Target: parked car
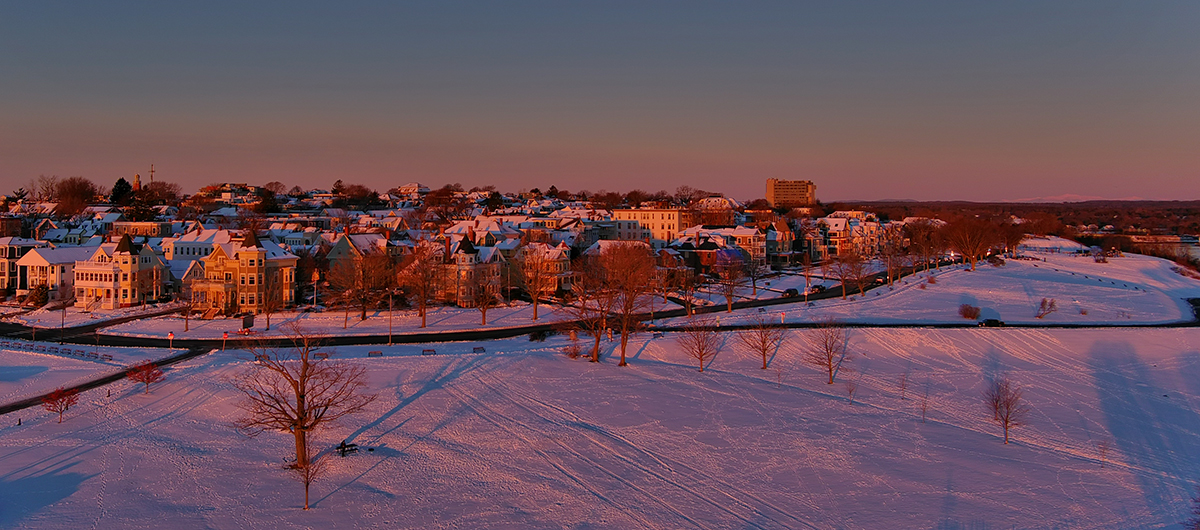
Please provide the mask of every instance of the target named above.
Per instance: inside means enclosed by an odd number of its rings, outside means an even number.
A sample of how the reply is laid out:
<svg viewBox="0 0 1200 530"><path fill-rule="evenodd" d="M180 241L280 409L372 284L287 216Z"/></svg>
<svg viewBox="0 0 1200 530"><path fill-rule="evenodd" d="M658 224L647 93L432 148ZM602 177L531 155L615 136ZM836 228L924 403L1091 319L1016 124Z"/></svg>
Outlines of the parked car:
<svg viewBox="0 0 1200 530"><path fill-rule="evenodd" d="M826 287L823 285L816 285L811 288L810 292L813 293L821 293L826 291Z"/></svg>
<svg viewBox="0 0 1200 530"><path fill-rule="evenodd" d="M785 298L789 298L798 297L799 293L797 289L793 288L789 288L784 291L782 297Z"/></svg>
<svg viewBox="0 0 1200 530"><path fill-rule="evenodd" d="M978 327L1004 327L1004 322L997 319L983 319L978 322Z"/></svg>

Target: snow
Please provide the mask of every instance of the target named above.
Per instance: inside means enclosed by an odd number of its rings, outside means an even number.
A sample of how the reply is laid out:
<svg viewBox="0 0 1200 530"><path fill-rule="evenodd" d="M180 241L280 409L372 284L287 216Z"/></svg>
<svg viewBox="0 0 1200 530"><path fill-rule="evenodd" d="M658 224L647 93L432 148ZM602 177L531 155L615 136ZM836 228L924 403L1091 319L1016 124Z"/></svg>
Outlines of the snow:
<svg viewBox="0 0 1200 530"><path fill-rule="evenodd" d="M147 359L160 359L182 352L177 350L87 346L72 344L61 345L47 342L34 342L12 339L0 339L0 405L43 394L56 388L76 385L118 371L123 367Z"/></svg>
<svg viewBox="0 0 1200 530"><path fill-rule="evenodd" d="M638 335L630 344L630 367L618 368L610 356L597 365L556 353L567 342L560 335L542 343L522 339L436 344L437 355L420 355L417 346L337 348L335 356L366 367L377 399L368 410L314 437L326 449L345 439L361 445L360 453L343 459L331 454L331 475L313 486L314 509L301 511L302 489L281 467L292 446L287 433L266 433L251 440L232 431L238 397L226 379L250 366L242 354L221 351L174 366L148 396L127 380L86 394L60 425L44 410L22 410L23 427L8 419L0 430L0 526L30 528L126 527L463 528L815 528L968 527L1157 528L1173 526L1186 517L1192 485L1200 471L1200 329L858 329L852 330L853 376L860 382L854 405L847 402L842 384L825 385L817 370L800 362L803 331L793 331L766 371L729 336L724 349L701 375L671 339ZM1025 388L1032 414L1006 446L979 397L986 379L1004 371ZM922 423L918 403L929 388L929 419ZM898 379L909 373L908 399L900 399ZM364 357L369 350L384 350L385 357Z"/></svg>
<svg viewBox="0 0 1200 530"><path fill-rule="evenodd" d="M67 307L65 314L61 309L37 309L30 312L12 317L12 322L44 329L55 329L61 326L73 327L99 323L126 317L159 312L178 306L178 304L157 304L159 305L137 306L112 310L94 310L90 312L86 312L72 305Z"/></svg>
<svg viewBox="0 0 1200 530"><path fill-rule="evenodd" d="M966 266L951 266L909 277L892 287L876 287L864 296L818 300L807 306L802 303L736 311L732 314L720 313L708 318L720 317L722 324L747 323L759 315L772 322L779 322L781 313L785 322L810 322L831 319L843 322L869 324L960 324L969 322L958 315L959 306L967 304L981 308L981 318L995 318L1008 323L1043 324L1152 324L1188 321L1194 317L1186 298L1200 297L1200 282L1173 271L1175 264L1166 260L1135 254L1109 258L1108 263L1096 263L1092 257L1069 254L1030 254L1038 260L1008 259L1004 266L996 267L981 262L973 272ZM1042 298L1055 299L1059 310L1039 320L1035 315ZM659 325L675 325L685 322L685 318L658 320ZM927 283L932 276L935 283Z"/></svg>

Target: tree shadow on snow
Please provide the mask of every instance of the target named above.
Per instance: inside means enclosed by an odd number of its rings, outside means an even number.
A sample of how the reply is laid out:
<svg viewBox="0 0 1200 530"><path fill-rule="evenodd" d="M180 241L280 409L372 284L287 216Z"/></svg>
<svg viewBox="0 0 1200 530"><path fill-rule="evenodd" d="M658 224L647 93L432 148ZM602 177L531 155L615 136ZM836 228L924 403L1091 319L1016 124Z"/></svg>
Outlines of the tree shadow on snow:
<svg viewBox="0 0 1200 530"><path fill-rule="evenodd" d="M365 424L347 437L346 443L354 443L357 437L369 430L378 426L421 397L429 392L443 388L448 383L477 368L492 357L482 355L471 357L465 357L445 365L416 391L408 396L402 396L403 389L399 382L395 387L396 394L400 398L397 405L374 420ZM383 435L375 436L376 442Z"/></svg>
<svg viewBox="0 0 1200 530"><path fill-rule="evenodd" d="M1154 372L1137 357L1135 347L1125 342L1097 341L1089 352L1093 360L1093 378L1105 424L1123 460L1133 467L1148 509L1164 523L1173 523L1185 517L1182 511L1190 504L1191 482L1200 476L1200 462L1195 457L1200 451L1200 416L1176 395L1173 400L1168 392L1153 384Z"/></svg>
<svg viewBox="0 0 1200 530"><path fill-rule="evenodd" d="M0 366L0 382L17 382L23 379L37 375L48 370L48 367L42 366Z"/></svg>
<svg viewBox="0 0 1200 530"><path fill-rule="evenodd" d="M37 475L31 475L21 478L0 480L0 526L5 527L14 526L24 519L76 493L83 482L95 476L76 473L66 473L65 471L79 462L71 462Z"/></svg>

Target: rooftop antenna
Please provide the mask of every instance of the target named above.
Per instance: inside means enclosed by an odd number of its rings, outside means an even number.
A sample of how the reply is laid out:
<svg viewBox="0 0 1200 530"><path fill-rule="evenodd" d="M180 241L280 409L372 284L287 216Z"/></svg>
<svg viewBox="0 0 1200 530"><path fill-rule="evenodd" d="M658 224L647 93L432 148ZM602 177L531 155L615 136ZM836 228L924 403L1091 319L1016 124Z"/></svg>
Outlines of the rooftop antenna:
<svg viewBox="0 0 1200 530"><path fill-rule="evenodd" d="M154 165L152 162L150 170L150 183L153 183L154 169Z"/></svg>

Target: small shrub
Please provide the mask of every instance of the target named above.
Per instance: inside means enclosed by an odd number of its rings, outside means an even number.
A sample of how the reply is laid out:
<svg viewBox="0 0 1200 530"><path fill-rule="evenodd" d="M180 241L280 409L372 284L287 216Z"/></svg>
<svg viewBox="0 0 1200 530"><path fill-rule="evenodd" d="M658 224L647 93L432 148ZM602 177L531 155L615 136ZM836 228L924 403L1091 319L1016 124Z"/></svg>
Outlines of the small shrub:
<svg viewBox="0 0 1200 530"><path fill-rule="evenodd" d="M937 282L937 280L935 276L929 276L927 282L930 284L936 284Z"/></svg>
<svg viewBox="0 0 1200 530"><path fill-rule="evenodd" d="M1088 315L1088 311L1086 309L1082 309L1082 308L1079 310L1080 314L1085 316Z"/></svg>
<svg viewBox="0 0 1200 530"><path fill-rule="evenodd" d="M567 355L569 358L574 359L578 358L581 354L582 348L578 341L573 341L563 348L563 353Z"/></svg>
<svg viewBox="0 0 1200 530"><path fill-rule="evenodd" d="M49 292L48 287L44 284L37 286L30 290L27 299L28 304L39 308L45 305L49 300Z"/></svg>
<svg viewBox="0 0 1200 530"><path fill-rule="evenodd" d="M544 342L549 334L545 331L534 331L529 334L529 341L534 342Z"/></svg>
<svg viewBox="0 0 1200 530"><path fill-rule="evenodd" d="M918 286L919 289L924 290L926 289L926 284L923 283Z"/></svg>
<svg viewBox="0 0 1200 530"><path fill-rule="evenodd" d="M981 308L967 304L961 304L958 311L959 315L966 319L973 320L978 319L981 313Z"/></svg>
<svg viewBox="0 0 1200 530"><path fill-rule="evenodd" d="M994 267L1001 267L1005 265L1005 261L1001 257L997 255L993 255L988 257L988 263Z"/></svg>
<svg viewBox="0 0 1200 530"><path fill-rule="evenodd" d="M1056 299L1051 299L1043 298L1035 315L1036 318L1040 319L1053 312L1057 311Z"/></svg>

